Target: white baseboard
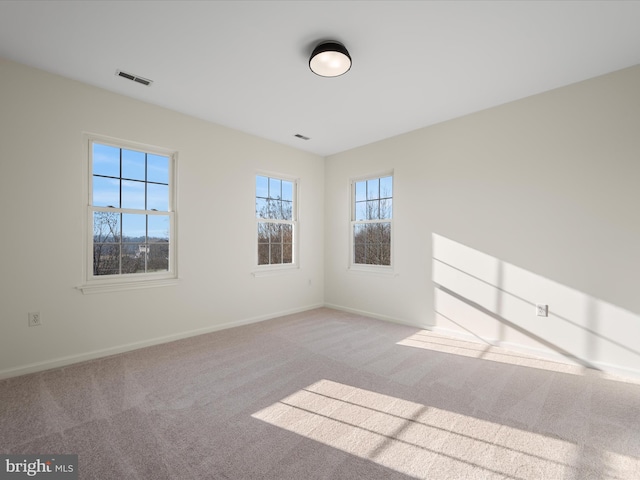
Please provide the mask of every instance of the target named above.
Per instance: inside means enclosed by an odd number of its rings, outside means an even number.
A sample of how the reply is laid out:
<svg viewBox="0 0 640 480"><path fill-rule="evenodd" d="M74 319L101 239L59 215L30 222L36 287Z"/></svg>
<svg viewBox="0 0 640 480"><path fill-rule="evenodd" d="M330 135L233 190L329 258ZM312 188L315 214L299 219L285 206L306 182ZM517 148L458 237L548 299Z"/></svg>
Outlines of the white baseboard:
<svg viewBox="0 0 640 480"><path fill-rule="evenodd" d="M408 321L375 313L334 304L325 303L324 306L328 308L395 323L423 329L446 336L476 343L480 343L487 344L516 352L557 362L572 365L579 365L578 363L564 356L559 353L515 343L509 342L504 342L497 339L483 338L467 333L431 325L421 325ZM633 382L640 381L640 370L595 361L588 362L601 371L603 375L614 380L633 381Z"/></svg>
<svg viewBox="0 0 640 480"><path fill-rule="evenodd" d="M170 342L186 338L259 322L287 315L298 313L323 307L322 303L258 316L245 319L228 322L207 327L141 341L79 354L61 357L51 360L33 363L8 369L0 370L0 379L9 378L61 367L85 361L92 360L138 349Z"/></svg>
<svg viewBox="0 0 640 480"><path fill-rule="evenodd" d="M509 342L501 342L496 339L482 339L470 334L430 325L419 325L406 320L348 307L332 304L324 303L286 310L235 321L228 322L207 327L104 349L62 357L51 360L29 364L0 371L0 379L9 378L61 367L85 361L92 360L138 349L170 342L182 339L249 324L324 307L390 322L431 331L435 333L459 339L478 343L482 342L521 353L548 359L554 361L576 365L571 360L557 353ZM640 370L599 362L590 362L603 372L619 379L632 379L640 382Z"/></svg>
<svg viewBox="0 0 640 480"><path fill-rule="evenodd" d="M403 325L424 329L430 329L430 326L420 325L406 320L388 316L375 313L334 304L325 303L324 305L325 307L354 314L377 319Z"/></svg>
<svg viewBox="0 0 640 480"><path fill-rule="evenodd" d="M504 342L497 339L485 338L480 338L472 334L435 326L424 328L438 334L471 342L487 344L516 352L549 360L560 363L579 366L580 364L561 354L560 353L511 342ZM627 379L635 381L640 380L640 370L602 362L589 360L590 364L607 376L617 380Z"/></svg>
<svg viewBox="0 0 640 480"><path fill-rule="evenodd" d="M429 328L429 330L437 334L476 343L480 343L511 350L528 355L539 357L551 360L574 365L578 365L560 354L559 353L515 343L501 341L497 339L481 337L468 333L436 326Z"/></svg>

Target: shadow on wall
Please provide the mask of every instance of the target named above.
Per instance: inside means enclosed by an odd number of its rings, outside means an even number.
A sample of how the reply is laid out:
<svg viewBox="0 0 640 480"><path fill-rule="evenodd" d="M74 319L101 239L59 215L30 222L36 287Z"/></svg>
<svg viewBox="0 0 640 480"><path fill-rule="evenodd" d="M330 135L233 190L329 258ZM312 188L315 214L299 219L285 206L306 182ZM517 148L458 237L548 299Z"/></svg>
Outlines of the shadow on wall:
<svg viewBox="0 0 640 480"><path fill-rule="evenodd" d="M473 340L565 360L582 366L611 372L640 376L640 354L636 341L640 336L640 316L456 242L433 233L433 280L436 285L435 290L436 332L461 336ZM549 305L548 317L536 316L536 304Z"/></svg>

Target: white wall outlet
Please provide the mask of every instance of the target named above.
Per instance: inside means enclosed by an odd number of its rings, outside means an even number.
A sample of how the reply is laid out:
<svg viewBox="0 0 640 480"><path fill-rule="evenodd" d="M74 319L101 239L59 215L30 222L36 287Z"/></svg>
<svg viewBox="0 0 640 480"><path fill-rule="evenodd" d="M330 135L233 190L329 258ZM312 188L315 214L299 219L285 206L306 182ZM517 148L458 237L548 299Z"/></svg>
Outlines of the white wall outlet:
<svg viewBox="0 0 640 480"><path fill-rule="evenodd" d="M547 317L548 315L548 305L544 304L536 304L536 315L542 317Z"/></svg>
<svg viewBox="0 0 640 480"><path fill-rule="evenodd" d="M28 322L29 326L40 326L41 324L41 319L40 312L29 312L28 315Z"/></svg>

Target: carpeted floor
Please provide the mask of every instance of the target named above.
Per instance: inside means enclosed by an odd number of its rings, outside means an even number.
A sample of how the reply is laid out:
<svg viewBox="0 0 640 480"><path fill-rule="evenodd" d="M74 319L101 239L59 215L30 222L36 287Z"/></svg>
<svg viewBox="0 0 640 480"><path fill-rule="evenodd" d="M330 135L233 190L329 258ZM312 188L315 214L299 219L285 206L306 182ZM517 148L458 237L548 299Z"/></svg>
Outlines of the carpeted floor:
<svg viewBox="0 0 640 480"><path fill-rule="evenodd" d="M79 454L80 479L439 479L640 479L640 384L607 378L594 371L527 357L496 348L454 340L411 328L327 309L320 309L71 366L0 382L0 453Z"/></svg>

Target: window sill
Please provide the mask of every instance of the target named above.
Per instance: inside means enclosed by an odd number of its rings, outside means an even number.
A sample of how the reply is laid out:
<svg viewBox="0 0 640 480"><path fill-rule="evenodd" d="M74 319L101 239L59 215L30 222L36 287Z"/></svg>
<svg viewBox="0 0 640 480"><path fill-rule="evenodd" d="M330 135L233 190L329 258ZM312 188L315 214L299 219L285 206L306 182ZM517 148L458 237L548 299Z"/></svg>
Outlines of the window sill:
<svg viewBox="0 0 640 480"><path fill-rule="evenodd" d="M251 272L252 277L258 277L271 276L283 274L298 270L299 270L298 265L294 265L278 266L271 266L257 269Z"/></svg>
<svg viewBox="0 0 640 480"><path fill-rule="evenodd" d="M386 277L392 277L394 278L400 276L394 270L391 266L387 267L383 266L367 265L352 265L347 268L348 273L371 275Z"/></svg>
<svg viewBox="0 0 640 480"><path fill-rule="evenodd" d="M125 291L177 285L179 280L176 278L164 278L162 279L151 279L122 282L104 282L88 283L75 287L85 295L90 294Z"/></svg>

